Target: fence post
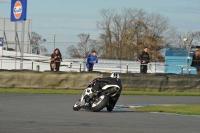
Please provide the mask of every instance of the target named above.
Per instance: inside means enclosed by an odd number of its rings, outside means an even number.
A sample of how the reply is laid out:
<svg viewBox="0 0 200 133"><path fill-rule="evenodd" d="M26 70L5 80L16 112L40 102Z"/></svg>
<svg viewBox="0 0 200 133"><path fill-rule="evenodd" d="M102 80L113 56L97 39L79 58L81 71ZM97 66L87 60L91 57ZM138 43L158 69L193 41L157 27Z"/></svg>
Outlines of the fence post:
<svg viewBox="0 0 200 133"><path fill-rule="evenodd" d="M32 71L33 69L33 60L32 62Z"/></svg>
<svg viewBox="0 0 200 133"><path fill-rule="evenodd" d="M183 73L184 66L182 64L181 73L182 75Z"/></svg>
<svg viewBox="0 0 200 133"><path fill-rule="evenodd" d="M186 68L187 66L186 70L186 74L190 74L189 69L190 55L191 48L191 44L193 40L192 38L189 44L187 52L188 52L187 59L187 63L186 61L187 65ZM187 39L186 41L188 41ZM185 42L185 41L184 40L184 42Z"/></svg>
<svg viewBox="0 0 200 133"><path fill-rule="evenodd" d="M38 72L40 70L40 66L38 65L36 67Z"/></svg>
<svg viewBox="0 0 200 133"><path fill-rule="evenodd" d="M127 65L127 74L128 72L128 63Z"/></svg>
<svg viewBox="0 0 200 133"><path fill-rule="evenodd" d="M81 71L82 63L80 61L80 69L79 69L81 73Z"/></svg>

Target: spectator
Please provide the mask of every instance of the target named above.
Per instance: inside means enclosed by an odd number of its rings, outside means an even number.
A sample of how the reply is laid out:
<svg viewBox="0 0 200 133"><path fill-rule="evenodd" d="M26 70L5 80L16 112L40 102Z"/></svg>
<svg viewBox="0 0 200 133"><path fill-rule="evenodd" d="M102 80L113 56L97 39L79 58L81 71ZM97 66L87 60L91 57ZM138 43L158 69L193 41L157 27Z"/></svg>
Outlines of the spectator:
<svg viewBox="0 0 200 133"><path fill-rule="evenodd" d="M92 51L92 53L90 53L87 59L86 66L88 69L88 71L93 71L93 67L95 63L98 63L98 59L96 51Z"/></svg>
<svg viewBox="0 0 200 133"><path fill-rule="evenodd" d="M196 50L193 56L193 58L191 66L195 67L197 69L197 73L200 74L200 51L198 50Z"/></svg>
<svg viewBox="0 0 200 133"><path fill-rule="evenodd" d="M54 51L54 52L51 56L51 61L50 65L51 71L55 71L53 70L59 71L60 65L62 61L62 56L60 51L57 47Z"/></svg>
<svg viewBox="0 0 200 133"><path fill-rule="evenodd" d="M143 50L143 53L142 51L139 57L140 62L141 61L140 69L140 73L147 73L147 66L150 61L150 58L148 52L148 48L146 46Z"/></svg>

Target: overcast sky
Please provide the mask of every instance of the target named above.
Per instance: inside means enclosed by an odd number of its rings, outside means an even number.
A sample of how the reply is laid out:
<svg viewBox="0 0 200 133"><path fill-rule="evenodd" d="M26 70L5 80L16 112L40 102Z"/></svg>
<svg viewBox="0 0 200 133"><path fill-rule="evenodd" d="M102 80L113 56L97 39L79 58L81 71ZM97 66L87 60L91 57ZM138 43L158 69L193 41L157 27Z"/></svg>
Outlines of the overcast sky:
<svg viewBox="0 0 200 133"><path fill-rule="evenodd" d="M55 34L57 38L62 38L62 41L76 41L76 36L80 33L89 33L92 39L97 39L100 32L96 27L96 21L101 19L99 11L104 8L119 8L127 7L143 9L149 13L158 13L165 16L169 18L170 25L176 27L180 31L195 31L200 30L200 0L56 0L28 0L28 6L27 19L32 19L32 30L40 34L48 40ZM10 18L10 0L0 0L0 18Z"/></svg>

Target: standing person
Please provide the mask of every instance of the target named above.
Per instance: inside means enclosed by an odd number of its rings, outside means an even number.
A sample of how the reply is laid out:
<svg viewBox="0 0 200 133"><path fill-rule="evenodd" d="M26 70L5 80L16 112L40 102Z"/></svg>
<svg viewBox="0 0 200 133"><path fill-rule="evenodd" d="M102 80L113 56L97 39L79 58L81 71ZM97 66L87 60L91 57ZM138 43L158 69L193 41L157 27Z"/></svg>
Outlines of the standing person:
<svg viewBox="0 0 200 133"><path fill-rule="evenodd" d="M198 50L196 50L193 56L193 58L191 66L195 67L197 69L197 73L200 74L200 51Z"/></svg>
<svg viewBox="0 0 200 133"><path fill-rule="evenodd" d="M147 66L150 61L150 58L148 52L148 48L146 47L142 50L144 51L140 53L139 59L141 62L140 69L140 73L147 73Z"/></svg>
<svg viewBox="0 0 200 133"><path fill-rule="evenodd" d="M54 51L54 52L51 56L51 61L50 65L51 71L55 71L53 70L59 71L60 65L62 61L62 56L60 51L57 47Z"/></svg>
<svg viewBox="0 0 200 133"><path fill-rule="evenodd" d="M87 59L86 66L88 69L88 71L93 71L93 67L95 63L98 63L98 59L96 51L92 51L89 55Z"/></svg>

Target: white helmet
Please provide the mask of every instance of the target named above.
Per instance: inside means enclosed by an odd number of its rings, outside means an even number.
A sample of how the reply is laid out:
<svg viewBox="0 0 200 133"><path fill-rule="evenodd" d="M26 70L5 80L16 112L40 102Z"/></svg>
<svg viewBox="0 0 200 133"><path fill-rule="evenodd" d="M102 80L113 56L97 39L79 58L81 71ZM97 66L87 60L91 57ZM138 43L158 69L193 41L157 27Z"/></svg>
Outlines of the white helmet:
<svg viewBox="0 0 200 133"><path fill-rule="evenodd" d="M110 77L113 78L118 78L119 80L120 77L118 73L112 73Z"/></svg>

